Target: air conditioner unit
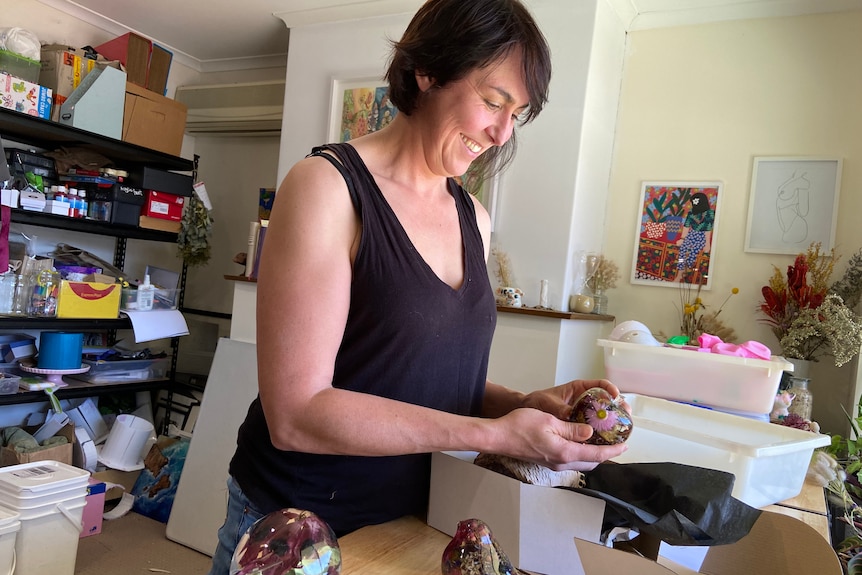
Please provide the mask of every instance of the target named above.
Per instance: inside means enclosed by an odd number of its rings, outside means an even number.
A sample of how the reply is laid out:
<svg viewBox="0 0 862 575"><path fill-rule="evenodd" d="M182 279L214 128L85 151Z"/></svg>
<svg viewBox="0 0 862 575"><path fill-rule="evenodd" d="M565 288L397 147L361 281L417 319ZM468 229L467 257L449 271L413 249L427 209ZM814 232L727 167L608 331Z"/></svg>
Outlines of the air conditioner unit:
<svg viewBox="0 0 862 575"><path fill-rule="evenodd" d="M207 85L190 85L177 87L175 99L185 104L188 109L186 131L189 135L270 136L280 135L284 100L285 80Z"/></svg>

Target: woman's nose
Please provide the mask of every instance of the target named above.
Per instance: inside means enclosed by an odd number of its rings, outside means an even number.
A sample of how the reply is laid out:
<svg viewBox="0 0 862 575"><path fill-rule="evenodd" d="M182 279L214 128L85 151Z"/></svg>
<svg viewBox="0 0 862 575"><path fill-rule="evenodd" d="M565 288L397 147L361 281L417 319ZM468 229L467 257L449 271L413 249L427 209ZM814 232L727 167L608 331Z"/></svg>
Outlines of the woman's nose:
<svg viewBox="0 0 862 575"><path fill-rule="evenodd" d="M489 126L486 131L496 146L502 146L509 140L512 134L514 126L514 120L509 116L504 116L498 121Z"/></svg>

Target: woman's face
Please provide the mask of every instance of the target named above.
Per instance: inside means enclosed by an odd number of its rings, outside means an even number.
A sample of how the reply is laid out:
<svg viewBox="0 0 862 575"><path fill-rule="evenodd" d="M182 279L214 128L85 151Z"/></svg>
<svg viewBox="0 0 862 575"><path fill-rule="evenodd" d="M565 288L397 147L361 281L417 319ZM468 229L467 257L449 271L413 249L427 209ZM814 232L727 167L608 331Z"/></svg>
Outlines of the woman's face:
<svg viewBox="0 0 862 575"><path fill-rule="evenodd" d="M471 162L491 147L504 145L510 138L519 115L526 110L529 98L523 79L520 52L515 50L505 58L484 68L474 70L461 80L438 89L427 76L417 76L420 87L425 93L419 112L422 118L422 138L425 145L426 160L434 173L447 176L457 176L466 172Z"/></svg>

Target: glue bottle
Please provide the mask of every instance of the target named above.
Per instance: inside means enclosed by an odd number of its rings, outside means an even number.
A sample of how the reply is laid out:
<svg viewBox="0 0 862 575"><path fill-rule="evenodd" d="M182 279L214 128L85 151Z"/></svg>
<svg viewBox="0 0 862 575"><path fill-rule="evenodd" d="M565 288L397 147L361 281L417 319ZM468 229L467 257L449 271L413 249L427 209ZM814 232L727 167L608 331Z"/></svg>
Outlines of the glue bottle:
<svg viewBox="0 0 862 575"><path fill-rule="evenodd" d="M155 287L150 282L150 278L149 274L145 274L143 283L137 287L137 309L140 311L147 311L153 309Z"/></svg>

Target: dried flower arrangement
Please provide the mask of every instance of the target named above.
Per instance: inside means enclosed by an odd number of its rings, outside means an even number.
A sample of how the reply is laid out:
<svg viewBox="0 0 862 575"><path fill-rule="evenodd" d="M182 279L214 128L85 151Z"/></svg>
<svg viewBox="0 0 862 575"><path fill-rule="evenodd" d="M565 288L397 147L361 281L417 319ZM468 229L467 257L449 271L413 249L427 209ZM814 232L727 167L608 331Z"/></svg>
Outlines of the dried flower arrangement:
<svg viewBox="0 0 862 575"><path fill-rule="evenodd" d="M698 284L694 289L690 283L680 283L679 295L680 299L679 311L680 315L680 334L686 337L688 342L696 342L701 334L706 333L717 337L726 342L735 342L736 338L735 331L723 323L718 317L725 306L732 296L738 294L740 289L733 287L728 295L716 311L706 312L707 306L703 301L701 297L702 284Z"/></svg>
<svg viewBox="0 0 862 575"><path fill-rule="evenodd" d="M499 283L500 287L514 287L514 280L511 263L507 254L496 246L491 248L491 254L496 263L495 275Z"/></svg>
<svg viewBox="0 0 862 575"><path fill-rule="evenodd" d="M588 285L593 292L597 294L616 287L616 283L620 276L617 264L600 253L598 257L598 261L595 272L588 282Z"/></svg>
<svg viewBox="0 0 862 575"><path fill-rule="evenodd" d="M787 267L786 277L776 265L768 284L762 288L763 300L759 308L766 317L763 321L770 326L779 343L782 355L787 358L817 361L824 356L832 356L837 367L844 365L858 353L862 344L862 319L851 310L859 301L862 288L859 283L862 276L862 249L852 256L844 276L830 287L829 282L835 265L839 258L834 249L825 254L819 241L811 244L805 253L798 254L793 265Z"/></svg>

